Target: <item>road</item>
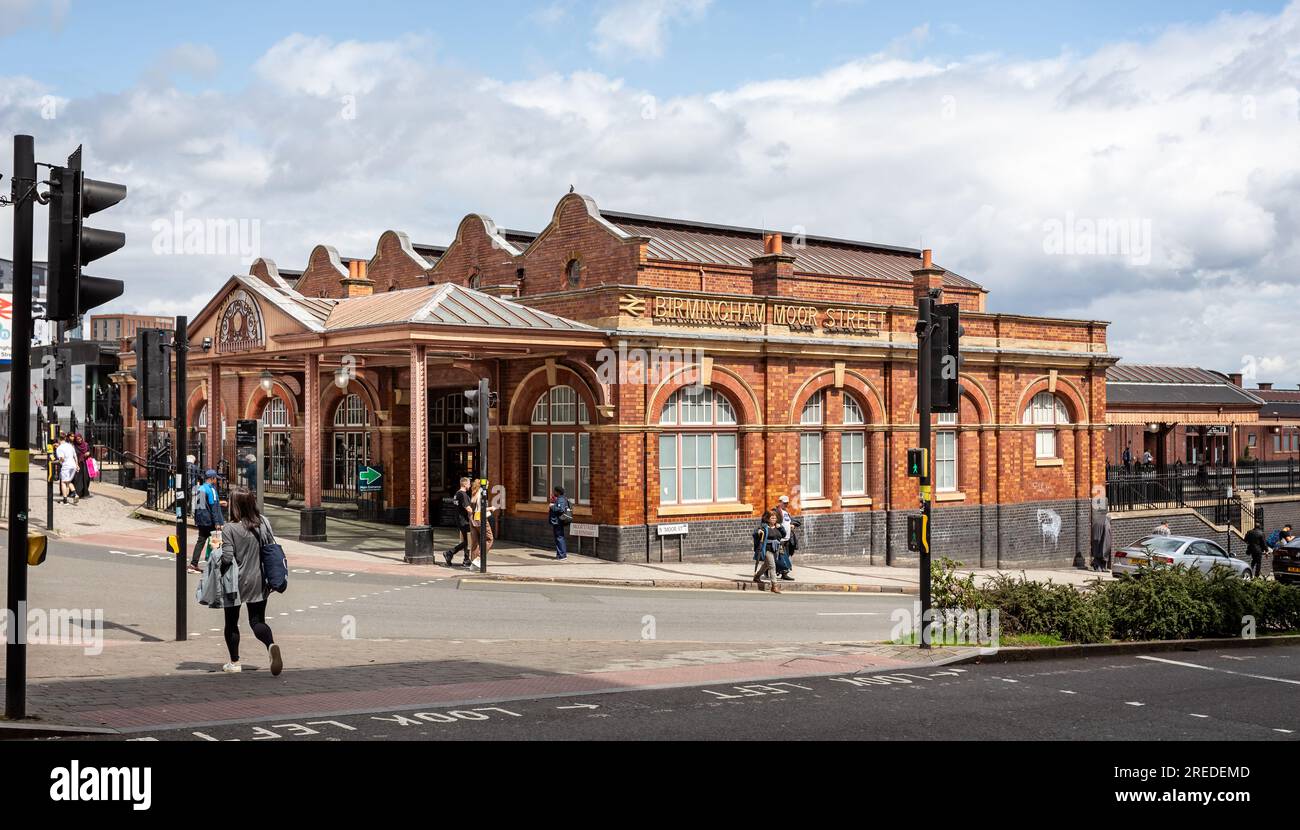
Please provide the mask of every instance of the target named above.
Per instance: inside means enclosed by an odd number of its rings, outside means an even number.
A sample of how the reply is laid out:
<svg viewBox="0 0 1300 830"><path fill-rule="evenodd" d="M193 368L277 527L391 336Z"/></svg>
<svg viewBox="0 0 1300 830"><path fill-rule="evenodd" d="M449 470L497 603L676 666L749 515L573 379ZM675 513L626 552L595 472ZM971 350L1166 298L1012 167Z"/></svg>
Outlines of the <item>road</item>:
<svg viewBox="0 0 1300 830"><path fill-rule="evenodd" d="M663 689L636 689L616 693L473 702L453 706L370 711L241 722L92 738L96 740L268 741L429 740L791 739L814 740L1294 740L1300 737L1300 647L1275 647L1228 652L1174 653L1019 663L933 667L731 684L700 685Z"/></svg>
<svg viewBox="0 0 1300 830"><path fill-rule="evenodd" d="M738 591L635 589L476 581L458 569L422 569L419 576L387 575L347 571L296 568L287 594L273 596L268 607L268 622L277 633L337 638L346 626L356 638L507 638L594 640L665 640L703 642L786 642L883 641L890 638L892 610L911 607L912 597L876 594L770 594ZM45 564L29 570L29 607L53 609L104 609L107 638L170 640L175 635L174 559L160 552L125 550L53 540ZM186 596L190 637L219 636L220 615L193 603L193 590L199 577L191 575ZM0 568L0 591L6 577Z"/></svg>

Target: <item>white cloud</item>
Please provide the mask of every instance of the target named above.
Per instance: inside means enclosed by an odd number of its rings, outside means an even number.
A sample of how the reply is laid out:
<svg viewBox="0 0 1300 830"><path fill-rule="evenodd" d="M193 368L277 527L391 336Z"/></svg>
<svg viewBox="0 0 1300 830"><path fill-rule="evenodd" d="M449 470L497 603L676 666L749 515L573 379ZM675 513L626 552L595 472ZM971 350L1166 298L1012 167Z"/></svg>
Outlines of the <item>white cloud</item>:
<svg viewBox="0 0 1300 830"><path fill-rule="evenodd" d="M604 11L596 22L592 49L606 58L657 58L663 55L669 29L673 26L700 20L713 0L619 0Z"/></svg>
<svg viewBox="0 0 1300 830"><path fill-rule="evenodd" d="M806 227L810 233L935 248L939 263L988 286L990 310L1111 320L1111 349L1133 361L1193 363L1232 372L1252 355L1264 380L1300 383L1300 359L1289 348L1300 267L1300 5L1277 14L1224 16L1201 26L1179 26L1149 40L1031 62L984 54L947 62L886 52L843 63L807 77L775 79L666 99L602 73L546 74L512 83L447 67L423 39L349 43L296 35L275 44L258 62L255 82L238 92L183 92L165 84L62 102L54 120L42 120L43 97L60 94L29 67L27 76L0 76L0 133L35 133L41 160L57 160L84 140L91 174L130 184L128 201L103 215L104 226L126 229L129 244L96 271L129 280L120 308L196 312L203 298L249 261L234 255L158 256L151 251L152 223L182 209L189 218L258 221L261 251L286 268L301 267L314 244L333 243L346 255L369 255L382 229L404 229L418 242L447 243L466 212L485 212L505 226L540 229L571 183L609 208L773 228ZM1046 226L1069 218L1149 225L1148 256L1048 253Z"/></svg>

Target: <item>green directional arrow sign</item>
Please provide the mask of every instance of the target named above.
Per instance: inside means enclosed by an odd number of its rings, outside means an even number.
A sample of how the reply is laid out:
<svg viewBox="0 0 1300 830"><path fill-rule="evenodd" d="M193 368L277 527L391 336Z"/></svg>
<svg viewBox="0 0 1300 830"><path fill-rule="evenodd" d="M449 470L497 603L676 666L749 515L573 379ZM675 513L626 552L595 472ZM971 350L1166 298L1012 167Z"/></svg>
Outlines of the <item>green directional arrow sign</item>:
<svg viewBox="0 0 1300 830"><path fill-rule="evenodd" d="M383 476L382 467L365 465L358 468L358 476L359 490L362 492L373 492L383 489L378 483Z"/></svg>

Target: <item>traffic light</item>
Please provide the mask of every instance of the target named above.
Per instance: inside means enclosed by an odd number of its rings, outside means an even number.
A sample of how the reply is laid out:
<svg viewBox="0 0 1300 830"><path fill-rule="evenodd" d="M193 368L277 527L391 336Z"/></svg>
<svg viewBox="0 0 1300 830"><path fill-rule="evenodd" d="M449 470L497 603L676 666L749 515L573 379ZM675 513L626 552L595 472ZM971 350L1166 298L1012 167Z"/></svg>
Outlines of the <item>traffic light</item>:
<svg viewBox="0 0 1300 830"><path fill-rule="evenodd" d="M907 451L907 473L908 477L919 478L925 475L929 468L928 457L928 449L924 448L909 448Z"/></svg>
<svg viewBox="0 0 1300 830"><path fill-rule="evenodd" d="M962 390L958 380L961 368L961 358L959 352L959 340L964 331L960 324L958 304L934 305L932 321L934 328L929 340L931 361L931 393L932 411L938 413L958 413Z"/></svg>
<svg viewBox="0 0 1300 830"><path fill-rule="evenodd" d="M912 514L907 516L907 547L909 551L920 552L924 550L924 539L925 517L921 514Z"/></svg>
<svg viewBox="0 0 1300 830"><path fill-rule="evenodd" d="M464 428L474 443L482 443L486 441L489 428L489 412L492 397L488 379L480 379L478 388L464 391L467 404L464 408L465 418Z"/></svg>
<svg viewBox="0 0 1300 830"><path fill-rule="evenodd" d="M122 295L124 287L122 281L88 276L81 273L81 267L125 246L125 235L121 232L85 227L81 220L121 202L126 196L126 185L86 179L81 169L81 147L77 147L65 167L53 166L50 173L47 296L45 319L53 321L73 321L88 311Z"/></svg>
<svg viewBox="0 0 1300 830"><path fill-rule="evenodd" d="M137 411L140 420L168 420L172 419L171 366L167 337L170 333L160 329L148 329L142 328L137 330L135 353L136 361L135 365L136 395L132 402Z"/></svg>
<svg viewBox="0 0 1300 830"><path fill-rule="evenodd" d="M47 405L60 406L68 406L72 405L71 396L71 349L61 347L54 350L52 354L45 355L42 359L45 381L44 387Z"/></svg>

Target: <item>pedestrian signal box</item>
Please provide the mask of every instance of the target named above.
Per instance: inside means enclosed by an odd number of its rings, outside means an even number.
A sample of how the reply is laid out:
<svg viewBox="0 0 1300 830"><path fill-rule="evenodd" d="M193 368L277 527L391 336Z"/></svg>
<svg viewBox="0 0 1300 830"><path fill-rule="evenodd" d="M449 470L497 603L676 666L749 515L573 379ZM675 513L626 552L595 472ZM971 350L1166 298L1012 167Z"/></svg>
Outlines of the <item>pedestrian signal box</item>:
<svg viewBox="0 0 1300 830"><path fill-rule="evenodd" d="M919 515L909 515L907 518L907 529L908 551L919 552L923 550L923 541L924 527L923 523L924 517Z"/></svg>
<svg viewBox="0 0 1300 830"><path fill-rule="evenodd" d="M928 450L924 448L911 448L907 450L907 476L918 478L926 475L929 468L928 457Z"/></svg>

